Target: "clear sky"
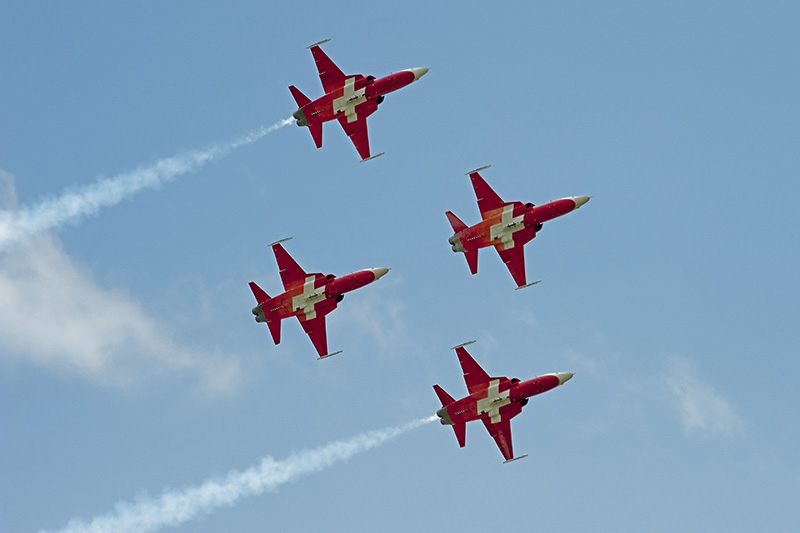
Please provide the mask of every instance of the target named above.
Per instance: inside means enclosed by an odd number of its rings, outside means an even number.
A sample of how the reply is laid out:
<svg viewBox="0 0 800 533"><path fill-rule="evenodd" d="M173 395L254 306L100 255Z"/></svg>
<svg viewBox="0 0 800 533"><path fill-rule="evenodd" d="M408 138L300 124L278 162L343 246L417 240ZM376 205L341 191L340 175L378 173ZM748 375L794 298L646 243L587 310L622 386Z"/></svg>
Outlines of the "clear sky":
<svg viewBox="0 0 800 533"><path fill-rule="evenodd" d="M403 531L523 529L618 531L800 530L798 349L800 245L795 199L800 196L800 5L795 2L398 2L392 5L359 2L111 3L4 2L0 8L0 317L0 531L23 532L92 524L122 531L123 515L151 531ZM512 423L514 451L530 457L507 465L480 422L467 426L467 447L460 450L451 429L433 422L393 435L379 432L431 416L439 407L433 383L459 398L467 392L452 346L474 339L470 352L490 375L526 378L559 370L576 373L568 384L532 400ZM480 218L466 171L489 164L483 176L504 200L540 203L567 196L592 196L580 210L548 223L526 250L528 279L544 281L520 292L493 250L481 251L478 276L471 276L463 256L450 251L446 209L472 224ZM308 130L281 124L296 108L287 87L292 83L312 98L323 94L308 45L327 38L324 49L345 73L381 76L404 68L429 67L427 76L388 97L369 121L371 148L386 155L364 164L337 124L325 124L323 149L316 150ZM252 321L251 279L272 295L282 288L269 242L291 236L286 248L307 271L342 275L362 268L390 266L389 275L347 297L328 318L329 348L344 353L320 362L296 320L284 322L282 344L273 346L266 326ZM202 489L250 477L260 481L220 499L203 500Z"/></svg>

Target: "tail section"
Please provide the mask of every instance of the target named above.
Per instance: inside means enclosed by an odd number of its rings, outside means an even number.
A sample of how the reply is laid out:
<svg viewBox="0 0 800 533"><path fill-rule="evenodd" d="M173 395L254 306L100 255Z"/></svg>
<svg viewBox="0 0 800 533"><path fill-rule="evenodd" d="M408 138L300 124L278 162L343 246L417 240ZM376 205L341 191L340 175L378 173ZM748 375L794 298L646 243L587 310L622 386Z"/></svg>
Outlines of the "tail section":
<svg viewBox="0 0 800 533"><path fill-rule="evenodd" d="M466 429L466 423L462 422L458 423L453 423L447 411L447 406L455 402L453 398L438 385L434 385L433 387L443 406L436 414L440 416L442 424L450 424L453 428L460 447L465 447Z"/></svg>
<svg viewBox="0 0 800 533"><path fill-rule="evenodd" d="M260 288L255 282L250 282L249 285L258 304L265 302L270 299L267 293Z"/></svg>
<svg viewBox="0 0 800 533"><path fill-rule="evenodd" d="M459 233L469 227L455 215L451 211L447 211L446 215L455 233L448 241L453 245L453 252L464 252L470 270L473 275L477 273L478 261L478 249L465 250L463 243L460 236Z"/></svg>
<svg viewBox="0 0 800 533"><path fill-rule="evenodd" d="M452 426L453 428L460 447L465 447L465 438L466 424L462 422L463 423L457 423Z"/></svg>
<svg viewBox="0 0 800 533"><path fill-rule="evenodd" d="M434 385L433 387L443 407L444 407L455 402L455 400L438 385Z"/></svg>
<svg viewBox="0 0 800 533"><path fill-rule="evenodd" d="M477 273L478 265L478 249L465 251L465 257L468 263L470 270L473 275Z"/></svg>
<svg viewBox="0 0 800 533"><path fill-rule="evenodd" d="M317 124L309 124L309 129L313 139L317 148L321 148L322 144L322 124L321 123Z"/></svg>
<svg viewBox="0 0 800 533"><path fill-rule="evenodd" d="M297 104L299 109L303 107L312 101L307 97L298 89L295 86L291 85L289 89Z"/></svg>
<svg viewBox="0 0 800 533"><path fill-rule="evenodd" d="M254 282L250 282L249 285L258 304L252 311L256 318L256 322L267 322L273 341L276 345L280 343L280 319L274 320L268 319L263 308L263 304L270 300L270 296Z"/></svg>
<svg viewBox="0 0 800 533"><path fill-rule="evenodd" d="M465 224L455 215L450 211L446 211L446 215L455 233L459 233L461 231L468 228Z"/></svg>
<svg viewBox="0 0 800 533"><path fill-rule="evenodd" d="M316 146L319 149L322 145L322 123L310 123L307 118L303 109L308 104L312 101L307 97L298 89L293 85L289 87L290 91L298 106L298 110L292 115L297 121L298 126L308 126Z"/></svg>
<svg viewBox="0 0 800 533"><path fill-rule="evenodd" d="M281 323L280 319L276 320L272 320L267 322L274 344L276 345L280 343Z"/></svg>

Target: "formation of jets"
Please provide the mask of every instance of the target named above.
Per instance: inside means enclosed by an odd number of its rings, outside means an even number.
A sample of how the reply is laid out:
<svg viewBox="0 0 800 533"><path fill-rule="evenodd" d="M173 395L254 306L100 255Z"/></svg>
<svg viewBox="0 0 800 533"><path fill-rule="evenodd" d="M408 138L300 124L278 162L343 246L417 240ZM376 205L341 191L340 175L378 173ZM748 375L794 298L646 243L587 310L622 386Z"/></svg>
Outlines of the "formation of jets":
<svg viewBox="0 0 800 533"><path fill-rule="evenodd" d="M482 220L469 227L450 211L445 213L455 233L449 240L453 251L464 253L471 273L477 274L478 249L494 246L519 289L539 282L527 283L523 248L542 228L544 223L579 208L590 199L586 196L567 197L537 206L531 203L504 202L478 173L489 166L469 172ZM319 47L325 40L310 46L325 94L313 101L292 85L289 89L298 106L293 115L298 126L308 127L317 149L322 146L322 126L324 122L338 120L364 162L384 154L371 155L366 120L384 100L385 95L412 83L428 72L428 68L414 68L400 71L381 78L360 75L345 75ZM339 277L332 274L306 273L281 245L286 239L271 244L285 291L272 298L253 281L249 284L257 303L252 312L257 322L266 322L274 343L280 344L281 320L295 316L310 339L320 360L341 352L328 353L325 316L335 309L346 293L376 281L388 272L388 268L370 268ZM498 446L506 463L526 456L514 457L509 420L519 414L530 398L564 384L574 376L568 372L545 374L526 381L489 376L465 349L472 341L455 347L469 394L456 401L438 385L432 386L443 406L436 412L442 424L452 425L460 447L466 444L466 422L481 420Z"/></svg>

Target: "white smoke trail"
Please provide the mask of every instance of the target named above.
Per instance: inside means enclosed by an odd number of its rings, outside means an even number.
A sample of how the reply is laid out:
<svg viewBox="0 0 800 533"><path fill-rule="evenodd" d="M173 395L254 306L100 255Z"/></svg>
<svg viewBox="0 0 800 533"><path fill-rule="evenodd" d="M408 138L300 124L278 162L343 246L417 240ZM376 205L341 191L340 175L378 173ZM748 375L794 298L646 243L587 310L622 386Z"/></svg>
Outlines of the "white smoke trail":
<svg viewBox="0 0 800 533"><path fill-rule="evenodd" d="M291 123L294 119L288 118L268 127L264 126L239 138L200 150L194 150L163 159L150 166L139 168L131 172L120 174L72 191L65 192L61 197L44 201L38 205L31 207L24 207L17 211L0 211L0 252L6 249L9 245L23 241L36 234L49 230L57 229L65 224L96 213L101 208L115 205L124 199L144 189L156 187L179 176L196 170L210 162L225 156L237 148L253 143L268 134Z"/></svg>
<svg viewBox="0 0 800 533"><path fill-rule="evenodd" d="M273 489L302 475L320 471L380 445L412 429L436 420L436 415L413 421L401 426L364 433L348 440L336 441L318 448L301 452L279 462L268 456L262 459L259 465L240 472L230 472L225 479L207 481L200 485L176 491L165 491L159 499L140 499L134 503L118 502L113 512L94 518L88 523L73 518L61 532L65 533L150 532L164 526L177 526L202 513L209 513L216 507L233 506L241 497L258 495L269 489Z"/></svg>

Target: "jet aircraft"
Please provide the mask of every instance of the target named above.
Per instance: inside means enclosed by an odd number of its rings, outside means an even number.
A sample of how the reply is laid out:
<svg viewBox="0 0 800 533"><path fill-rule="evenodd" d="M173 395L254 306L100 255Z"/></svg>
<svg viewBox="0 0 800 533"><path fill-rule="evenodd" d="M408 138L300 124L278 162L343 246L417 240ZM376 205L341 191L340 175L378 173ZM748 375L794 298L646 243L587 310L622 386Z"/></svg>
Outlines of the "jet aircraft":
<svg viewBox="0 0 800 533"><path fill-rule="evenodd" d="M526 279L523 246L535 237L537 232L541 230L543 223L577 209L590 200L588 196L567 197L537 206L531 203L511 202L504 202L484 180L478 172L491 166L486 166L467 173L470 177L482 217L482 221L469 227L449 210L446 215L455 233L449 240L454 252L464 252L471 273L476 275L478 264L478 250L483 247L494 246L520 289L539 282L540 280L527 284Z"/></svg>
<svg viewBox="0 0 800 533"><path fill-rule="evenodd" d="M372 268L337 277L332 274L306 273L280 244L292 238L291 237L271 244L276 258L285 292L272 298L254 282L249 283L258 305L252 309L256 322L266 322L276 345L280 343L280 321L286 317L296 316L315 347L320 359L335 355L341 352L328 353L325 320L325 315L334 310L344 297L344 293L357 289L378 279L388 272L389 268Z"/></svg>
<svg viewBox="0 0 800 533"><path fill-rule="evenodd" d="M573 377L573 373L561 372L547 374L525 381L514 378L510 380L505 377L491 377L477 364L464 347L475 342L475 340L455 347L463 372L469 395L456 401L437 384L433 387L443 406L437 413L442 425L452 425L460 447L465 447L466 429L466 422L479 419L483 422L499 448L507 463L528 456L523 455L514 458L511 436L510 420L521 412L523 406L527 405L529 397L548 391L564 383Z"/></svg>
<svg viewBox="0 0 800 533"><path fill-rule="evenodd" d="M307 126L318 149L322 146L322 123L337 119L364 161L380 156L383 152L374 156L370 155L366 118L375 112L387 93L397 90L417 80L428 72L428 68L414 68L400 71L381 78L359 74L346 76L321 49L320 45L331 40L329 39L310 46L325 94L313 102L293 85L289 88L299 108L293 114L298 126Z"/></svg>

